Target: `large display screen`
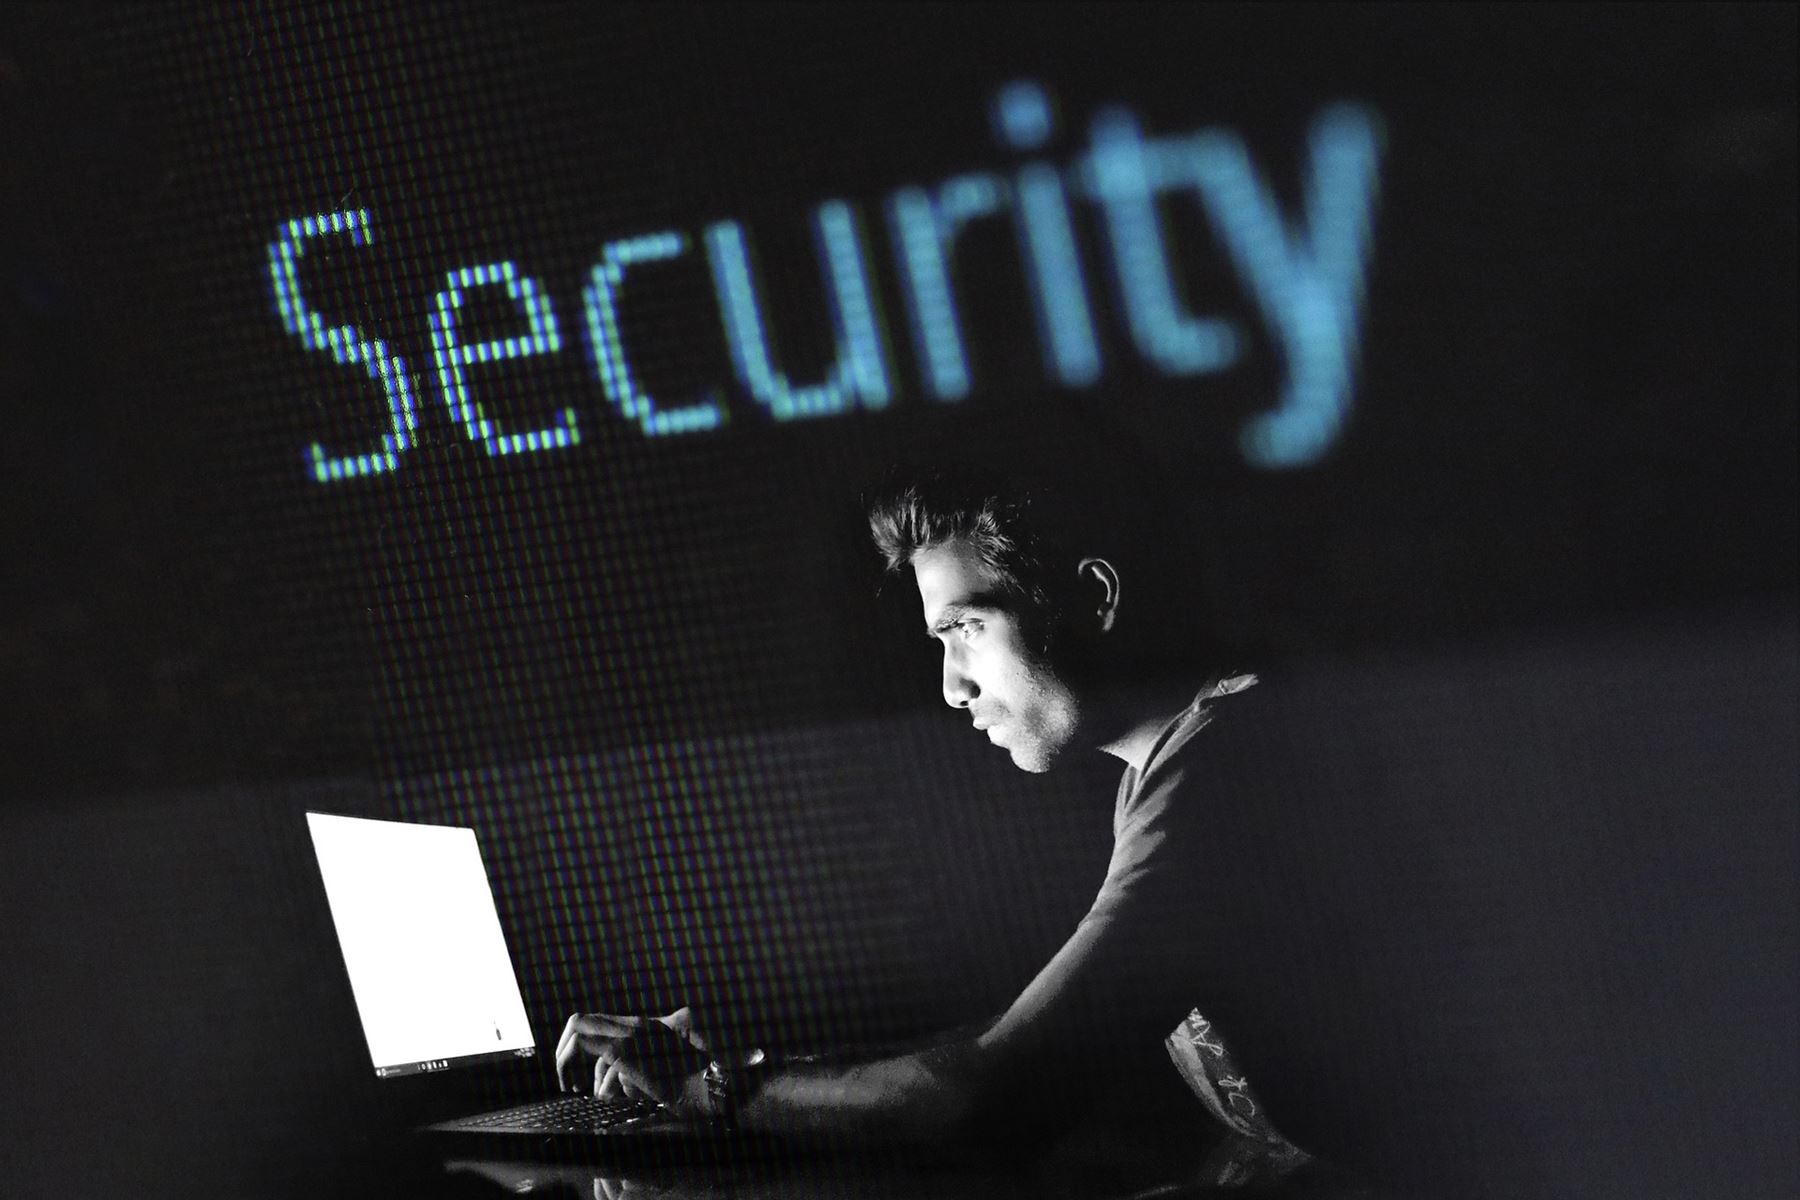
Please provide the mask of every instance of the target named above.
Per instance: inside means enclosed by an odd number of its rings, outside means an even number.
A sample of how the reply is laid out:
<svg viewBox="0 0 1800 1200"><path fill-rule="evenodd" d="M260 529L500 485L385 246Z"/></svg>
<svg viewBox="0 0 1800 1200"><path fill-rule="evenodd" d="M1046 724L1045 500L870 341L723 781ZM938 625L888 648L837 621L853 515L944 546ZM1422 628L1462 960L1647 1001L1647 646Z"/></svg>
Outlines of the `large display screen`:
<svg viewBox="0 0 1800 1200"><path fill-rule="evenodd" d="M1796 541L1794 14L1778 7L1471 9L1342 6L278 5L27 7L0 18L0 391L7 558L0 698L9 960L32 966L21 1019L53 1032L20 1058L20 1079L124 1117L156 1094L175 1112L240 1087L275 1024L304 1052L254 1073L281 1116L182 1136L254 1180L349 1126L330 1081L361 1052L334 979L298 817L307 807L476 828L530 1015L504 1046L549 1045L569 1012L709 1006L801 1050L955 1026L1003 1009L1081 919L1106 864L1116 760L1027 776L950 713L909 574L885 574L864 511L897 468L1056 460L1067 473L1118 463L1161 504L1154 535L1199 568L1180 611L1236 668L1281 664L1324 681L1306 695L1333 770L1379 797L1381 839L1418 887L1452 882L1509 914L1467 932L1480 964L1443 987L1495 995L1528 974L1557 981L1540 1007L1491 1004L1500 1040L1578 1060L1596 1025L1625 1040L1697 1019L1702 1056L1746 1078L1727 1125L1744 1184L1768 1177L1760 1124L1792 1114L1792 1041L1768 1015L1792 999L1794 929L1771 890L1792 876ZM48 1188L150 1178L162 1143L139 1121ZM85 1146L87 1125L33 1110L0 1139ZM1582 1111L1661 1088L1599 1067ZM1646 993L1636 936L1694 969ZM102 1050L81 1026L123 993L137 997ZM1632 1113L1640 1129L1683 1128L1674 1108ZM98 1057L68 1082L55 1047ZM1501 1073L1538 1099L1523 1056Z"/></svg>

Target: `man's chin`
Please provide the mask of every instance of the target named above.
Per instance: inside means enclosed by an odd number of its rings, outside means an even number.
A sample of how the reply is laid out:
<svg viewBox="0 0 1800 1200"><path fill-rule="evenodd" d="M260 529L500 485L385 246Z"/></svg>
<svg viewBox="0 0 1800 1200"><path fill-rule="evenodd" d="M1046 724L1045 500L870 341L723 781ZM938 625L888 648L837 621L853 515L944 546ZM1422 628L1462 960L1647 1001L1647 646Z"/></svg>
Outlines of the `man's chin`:
<svg viewBox="0 0 1800 1200"><path fill-rule="evenodd" d="M1029 773L1045 773L1051 770L1056 756L1039 748L1009 748L1007 750L1015 766L1022 771Z"/></svg>

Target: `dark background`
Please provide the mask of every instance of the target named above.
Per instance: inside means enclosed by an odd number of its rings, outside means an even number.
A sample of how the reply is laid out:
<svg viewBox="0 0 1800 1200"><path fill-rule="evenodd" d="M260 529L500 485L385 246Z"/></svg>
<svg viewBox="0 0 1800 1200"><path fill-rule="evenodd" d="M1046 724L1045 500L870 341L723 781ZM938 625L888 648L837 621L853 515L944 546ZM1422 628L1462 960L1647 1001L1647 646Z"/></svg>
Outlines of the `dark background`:
<svg viewBox="0 0 1800 1200"><path fill-rule="evenodd" d="M1523 1050L1507 1096L1609 1117L1568 1163L1593 1193L1699 1172L1742 1193L1792 1191L1795 1072L1795 110L1793 10L1753 7L1545 10L1034 8L26 9L0 19L0 456L8 569L0 578L0 805L15 1112L0 1151L85 1195L112 1184L177 1189L197 1161L262 1185L313 1156L306 1134L371 1145L365 1109L341 1099L366 1073L295 815L307 805L477 824L543 1043L570 1008L710 1001L797 1043L911 1032L1000 1008L1077 919L1104 865L1111 769L1025 779L944 713L905 582L880 596L857 500L902 453L1010 454L1054 406L1135 447L1173 490L1179 536L1209 565L1195 608L1231 643L1306 666L1336 700L1309 711L1320 753L1377 763L1412 854L1443 867L1445 908L1486 929L1483 979L1557 995L1558 1029L1516 1029L1499 986L1488 1015ZM1092 210L1076 207L1107 375L1078 395L1047 386L1006 236L971 235L963 281L976 388L960 406L923 400L874 203L898 187L1013 163L987 128L993 90L1013 78L1040 79L1060 106L1053 160L1073 158L1095 109L1123 102L1154 132L1234 129L1294 214L1307 124L1331 100L1364 101L1387 127L1358 382L1344 436L1318 467L1270 473L1243 463L1235 433L1284 378L1266 339L1232 372L1170 381L1140 363L1106 285ZM578 289L599 243L735 217L755 238L789 372L813 379L830 352L804 216L832 196L863 205L902 392L888 411L779 427L738 394L725 431L653 443L611 414L580 345ZM447 270L509 257L556 301L565 353L475 371L477 394L505 415L577 406L586 440L573 450L493 460L465 441L436 405L423 312ZM349 206L371 210L372 246L309 249L305 280L314 307L388 338L419 373L420 443L397 473L321 487L304 474L302 447L371 442L375 387L284 334L267 291L266 247L280 221ZM673 398L729 377L704 278L675 272L634 297L633 354L656 395ZM1194 206L1166 208L1193 302L1259 325ZM205 1130L195 1118L216 1097L235 1117Z"/></svg>

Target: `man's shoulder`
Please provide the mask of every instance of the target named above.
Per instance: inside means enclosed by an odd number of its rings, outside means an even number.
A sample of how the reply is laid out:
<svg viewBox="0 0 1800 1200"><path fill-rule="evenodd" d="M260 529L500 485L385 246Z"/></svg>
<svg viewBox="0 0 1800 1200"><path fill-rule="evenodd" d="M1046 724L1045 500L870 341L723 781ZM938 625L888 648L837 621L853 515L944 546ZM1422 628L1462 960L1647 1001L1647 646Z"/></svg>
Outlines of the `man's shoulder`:
<svg viewBox="0 0 1800 1200"><path fill-rule="evenodd" d="M1245 733L1265 723L1278 704L1281 684L1261 671L1236 673L1208 681L1198 691L1193 702L1175 723L1170 735L1147 762L1143 778L1150 783L1158 776L1183 771L1195 762L1218 758L1230 742L1239 741Z"/></svg>
<svg viewBox="0 0 1800 1200"><path fill-rule="evenodd" d="M1115 833L1124 834L1129 827L1199 815L1201 810L1216 812L1243 783L1244 774L1266 769L1274 733L1283 708L1282 677L1258 670L1213 678L1198 690L1194 704L1179 717L1140 771L1127 771L1121 781L1115 812Z"/></svg>

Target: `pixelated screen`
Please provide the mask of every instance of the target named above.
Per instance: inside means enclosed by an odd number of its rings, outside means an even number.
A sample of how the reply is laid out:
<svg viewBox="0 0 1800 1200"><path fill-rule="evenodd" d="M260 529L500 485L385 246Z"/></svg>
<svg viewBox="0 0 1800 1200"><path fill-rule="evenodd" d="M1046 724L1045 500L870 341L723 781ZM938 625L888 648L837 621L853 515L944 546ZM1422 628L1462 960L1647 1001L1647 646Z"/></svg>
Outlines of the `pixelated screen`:
<svg viewBox="0 0 1800 1200"><path fill-rule="evenodd" d="M773 1045L805 1049L953 1026L1001 1011L1080 919L1105 867L1118 762L1100 756L1042 776L1022 773L949 709L910 575L884 573L863 508L898 465L996 463L1111 446L1166 504L1155 534L1202 565L1181 617L1247 666L1279 661L1317 676L1310 728L1381 803L1387 847L1514 909L1467 943L1500 958L1458 982L1494 997L1525 976L1558 979L1569 1047L1700 1025L1713 1068L1750 1080L1732 1112L1783 1113L1765 1064L1793 1059L1769 1014L1791 997L1793 928L1769 887L1792 876L1796 530L1794 26L1791 8L1747 6L1439 10L1380 6L266 5L27 6L0 18L0 473L7 485L0 722L10 959L31 968L20 1078L120 1117L113 1153L82 1161L93 1187L136 1182L164 1137L129 1114L257 1085L228 1125L184 1124L196 1153L254 1174L361 1120L335 1086L369 1071L305 831L305 810L474 828L528 1011L504 1046L552 1046L569 1012L711 1006ZM32 1109L0 1137L86 1145L80 1121ZM1634 1154L1681 1153L1680 1116L1656 1110ZM1688 952L1721 955L1646 993L1639 973ZM83 1035L83 1017L130 996L106 1048ZM1612 1092L1597 1082L1558 1094L1595 1112ZM246 1073L278 1027L293 1050ZM1641 949L1640 917L1678 948Z"/></svg>

